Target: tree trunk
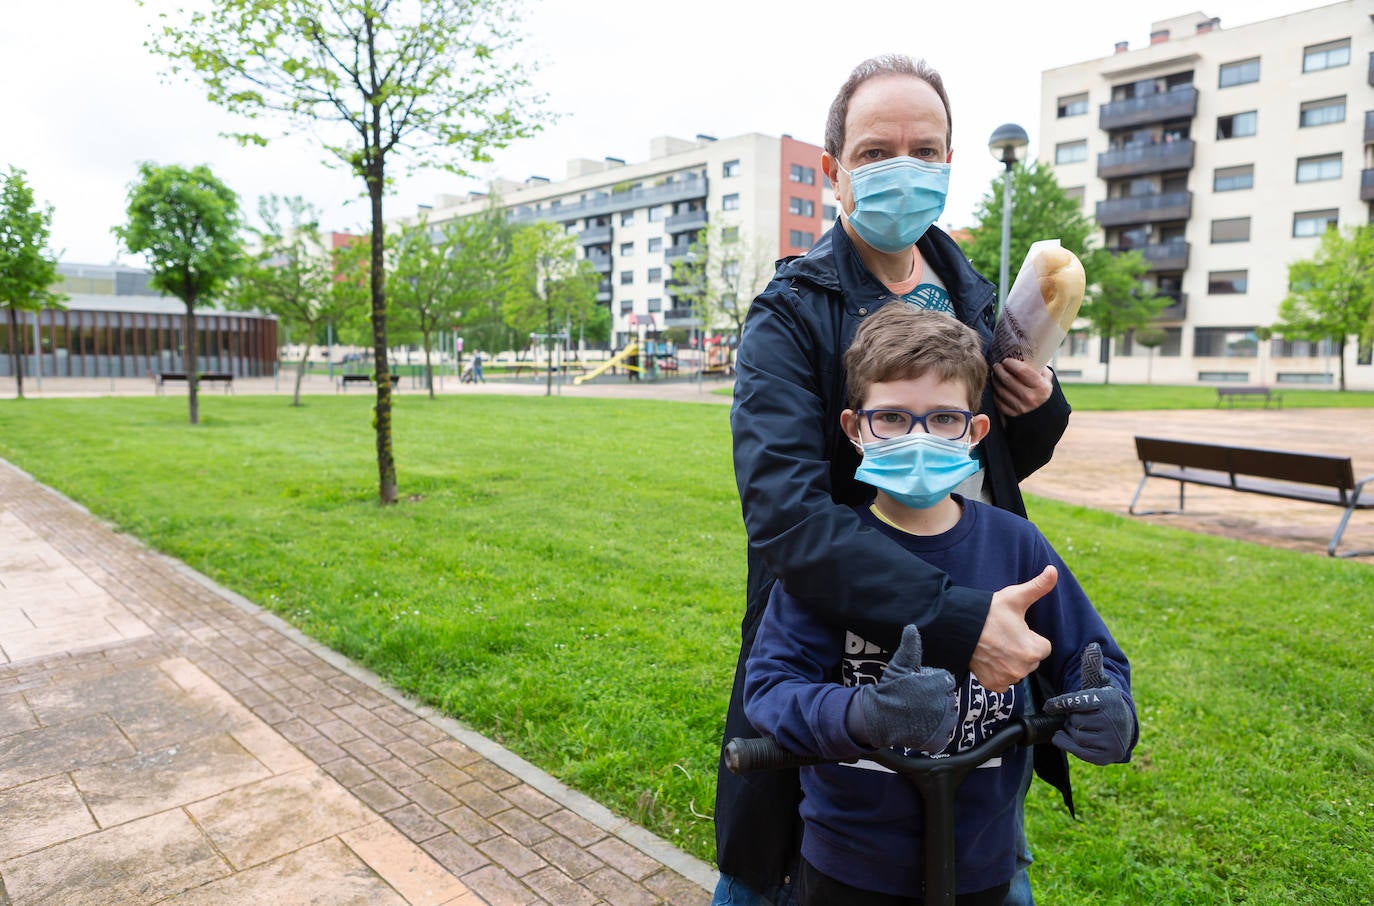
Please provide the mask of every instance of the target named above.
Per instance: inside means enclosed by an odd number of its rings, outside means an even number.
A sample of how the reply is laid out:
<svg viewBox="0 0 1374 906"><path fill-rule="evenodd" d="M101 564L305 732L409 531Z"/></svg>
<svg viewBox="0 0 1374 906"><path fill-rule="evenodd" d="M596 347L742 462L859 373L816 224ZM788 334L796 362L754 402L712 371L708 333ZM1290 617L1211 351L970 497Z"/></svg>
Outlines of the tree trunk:
<svg viewBox="0 0 1374 906"><path fill-rule="evenodd" d="M186 312L183 333L184 337L183 364L186 375L188 390L189 420L191 425L198 425L198 379L197 340L194 310L194 300L186 301Z"/></svg>
<svg viewBox="0 0 1374 906"><path fill-rule="evenodd" d="M21 351L21 345L23 341L23 335L18 326L17 311L11 306L8 311L9 317L9 335L14 374L16 379L17 398L24 399L23 384L23 355Z"/></svg>
<svg viewBox="0 0 1374 906"><path fill-rule="evenodd" d="M422 333L422 338L424 346L425 362L425 372L429 398L432 400L436 399L434 387L434 374L432 365L431 342L430 335L427 331Z"/></svg>
<svg viewBox="0 0 1374 906"><path fill-rule="evenodd" d="M1337 352L1339 359L1339 390L1343 393L1346 389L1346 368L1344 352L1347 340L1346 336L1343 334L1337 347Z"/></svg>
<svg viewBox="0 0 1374 906"><path fill-rule="evenodd" d="M377 398L374 413L380 504L392 504L399 498L392 442L392 390L388 356L384 260L385 227L383 219L384 168L379 160L370 164L366 176L371 207L371 259L370 263L371 319L374 337L374 376Z"/></svg>
<svg viewBox="0 0 1374 906"><path fill-rule="evenodd" d="M553 354L552 323L552 307L551 302L546 302L547 323L546 324L546 348L548 371L546 378L546 396L552 396Z"/></svg>
<svg viewBox="0 0 1374 906"><path fill-rule="evenodd" d="M305 346L304 353L297 370L292 405L298 408L301 404L301 390L303 377L308 365L309 353L311 346L308 340ZM313 335L313 324L307 332L307 336Z"/></svg>

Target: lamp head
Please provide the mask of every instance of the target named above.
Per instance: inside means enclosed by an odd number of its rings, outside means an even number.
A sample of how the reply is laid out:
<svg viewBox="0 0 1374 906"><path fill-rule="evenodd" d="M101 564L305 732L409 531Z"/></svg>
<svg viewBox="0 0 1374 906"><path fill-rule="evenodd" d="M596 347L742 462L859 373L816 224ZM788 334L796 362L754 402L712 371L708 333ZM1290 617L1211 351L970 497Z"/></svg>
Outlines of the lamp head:
<svg viewBox="0 0 1374 906"><path fill-rule="evenodd" d="M1028 136L1023 128L1013 123L1000 125L991 135L988 146L993 158L1008 167L1025 158L1028 147Z"/></svg>

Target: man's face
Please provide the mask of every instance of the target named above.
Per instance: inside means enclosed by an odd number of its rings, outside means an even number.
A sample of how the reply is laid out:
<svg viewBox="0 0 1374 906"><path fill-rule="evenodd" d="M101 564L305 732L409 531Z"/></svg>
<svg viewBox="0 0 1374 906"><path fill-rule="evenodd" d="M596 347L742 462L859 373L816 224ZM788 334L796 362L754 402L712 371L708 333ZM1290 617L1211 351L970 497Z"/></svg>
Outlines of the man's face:
<svg viewBox="0 0 1374 906"><path fill-rule="evenodd" d="M850 102L846 120L845 143L837 160L828 154L822 154L822 165L834 188L834 196L847 214L855 209L849 176L837 164L852 172L860 166L904 155L930 163L949 163L953 153L947 145L948 123L940 97L932 87L922 79L902 74L889 74L868 79L856 91Z"/></svg>

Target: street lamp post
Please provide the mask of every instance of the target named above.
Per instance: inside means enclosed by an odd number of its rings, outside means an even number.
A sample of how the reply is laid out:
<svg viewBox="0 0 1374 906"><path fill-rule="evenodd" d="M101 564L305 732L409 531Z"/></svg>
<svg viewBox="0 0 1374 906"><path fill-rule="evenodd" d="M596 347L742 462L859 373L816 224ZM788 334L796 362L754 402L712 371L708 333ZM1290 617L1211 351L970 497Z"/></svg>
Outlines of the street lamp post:
<svg viewBox="0 0 1374 906"><path fill-rule="evenodd" d="M1005 169L1004 180L1000 265L997 314L999 318L1008 292L1012 195L1011 188L1013 168L1018 161L1024 158L1028 147L1028 136L1024 129L1012 122L1000 126L992 133L988 146L993 158L1003 163Z"/></svg>

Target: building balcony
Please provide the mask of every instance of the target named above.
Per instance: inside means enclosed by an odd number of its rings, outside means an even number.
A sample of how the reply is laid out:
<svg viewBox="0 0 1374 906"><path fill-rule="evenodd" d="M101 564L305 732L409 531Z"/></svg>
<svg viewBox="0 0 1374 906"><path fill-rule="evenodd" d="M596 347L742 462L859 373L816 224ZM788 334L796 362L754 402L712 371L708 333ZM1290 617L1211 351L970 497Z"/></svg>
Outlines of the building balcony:
<svg viewBox="0 0 1374 906"><path fill-rule="evenodd" d="M671 245L664 250L664 255L665 261L670 261L688 259L692 258L692 248L690 244L686 243Z"/></svg>
<svg viewBox="0 0 1374 906"><path fill-rule="evenodd" d="M589 227L578 234L578 243L583 246L607 245L612 241L612 229L610 225L605 226Z"/></svg>
<svg viewBox="0 0 1374 906"><path fill-rule="evenodd" d="M570 203L550 204L539 209L526 205L507 211L507 219L518 224L544 220L568 223L579 219L600 217L644 207L707 199L710 179L698 176L690 176L653 186L601 193L585 200Z"/></svg>
<svg viewBox="0 0 1374 906"><path fill-rule="evenodd" d="M1360 197L1362 201L1374 201L1374 169L1365 169L1361 171L1361 180Z"/></svg>
<svg viewBox="0 0 1374 906"><path fill-rule="evenodd" d="M695 327L700 326L700 321L691 308L671 308L663 313L665 327Z"/></svg>
<svg viewBox="0 0 1374 906"><path fill-rule="evenodd" d="M671 234L700 230L706 227L709 219L707 212L704 208L670 216L665 220L665 230Z"/></svg>
<svg viewBox="0 0 1374 906"><path fill-rule="evenodd" d="M1188 267L1190 244L1182 239L1169 242L1150 244L1139 249L1149 266L1149 271L1182 271Z"/></svg>
<svg viewBox="0 0 1374 906"><path fill-rule="evenodd" d="M609 303L612 299L612 282L609 278L601 280L597 288L596 299L597 303Z"/></svg>
<svg viewBox="0 0 1374 906"><path fill-rule="evenodd" d="M1097 176L1102 179L1125 178L1170 171L1191 169L1194 163L1195 143L1191 138L1164 143L1134 146L1106 152L1098 155Z"/></svg>
<svg viewBox="0 0 1374 906"><path fill-rule="evenodd" d="M609 273L612 268L612 259L610 255L603 253L599 254L588 254L586 260L591 262L593 270L597 273Z"/></svg>
<svg viewBox="0 0 1374 906"><path fill-rule="evenodd" d="M1186 220L1190 217L1192 192L1171 193L1128 197L1098 202L1096 206L1096 219L1100 227L1105 228L1179 220Z"/></svg>
<svg viewBox="0 0 1374 906"><path fill-rule="evenodd" d="M1196 115L1198 91L1194 86L1188 85L1177 87L1169 91L1101 105L1099 109L1099 128L1108 131L1179 119L1190 119Z"/></svg>
<svg viewBox="0 0 1374 906"><path fill-rule="evenodd" d="M1156 317L1156 321L1182 321L1186 319L1187 303L1187 294L1175 291L1163 291L1156 294L1172 300L1171 304L1159 312Z"/></svg>

